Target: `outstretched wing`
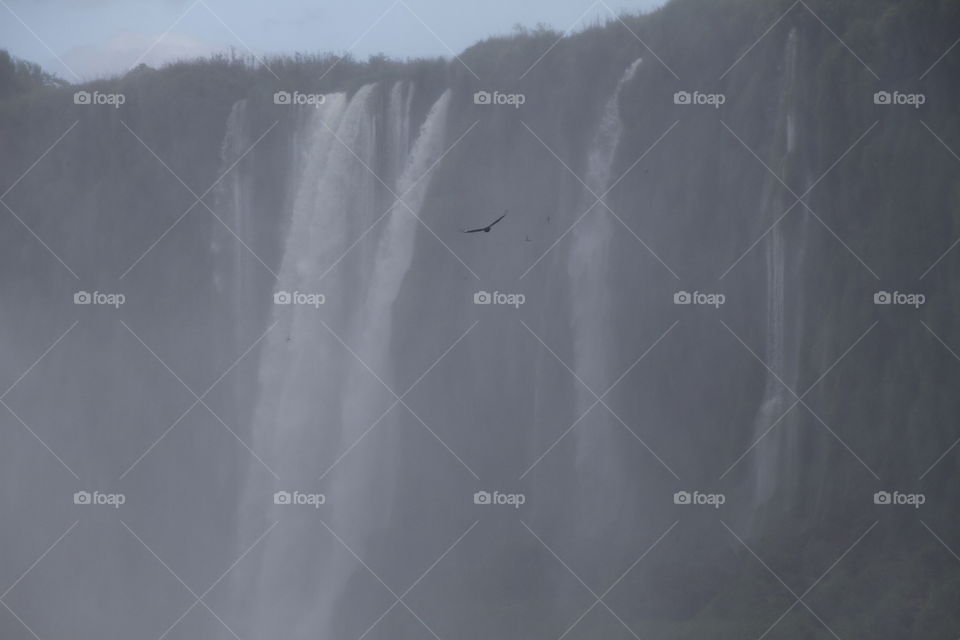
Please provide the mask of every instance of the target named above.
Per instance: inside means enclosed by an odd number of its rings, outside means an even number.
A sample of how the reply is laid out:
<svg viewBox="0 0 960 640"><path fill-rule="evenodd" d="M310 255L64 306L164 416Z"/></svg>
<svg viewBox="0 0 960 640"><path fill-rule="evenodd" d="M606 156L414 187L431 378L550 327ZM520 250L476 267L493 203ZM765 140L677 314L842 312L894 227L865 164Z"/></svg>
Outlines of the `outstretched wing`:
<svg viewBox="0 0 960 640"><path fill-rule="evenodd" d="M463 233L469 233L484 232L488 231L496 224L500 221L507 215L508 211L505 210L503 214L498 218L487 226L485 227L478 228L466 230L462 230Z"/></svg>
<svg viewBox="0 0 960 640"><path fill-rule="evenodd" d="M501 216L491 223L488 228L492 227L504 218L507 214L505 211Z"/></svg>

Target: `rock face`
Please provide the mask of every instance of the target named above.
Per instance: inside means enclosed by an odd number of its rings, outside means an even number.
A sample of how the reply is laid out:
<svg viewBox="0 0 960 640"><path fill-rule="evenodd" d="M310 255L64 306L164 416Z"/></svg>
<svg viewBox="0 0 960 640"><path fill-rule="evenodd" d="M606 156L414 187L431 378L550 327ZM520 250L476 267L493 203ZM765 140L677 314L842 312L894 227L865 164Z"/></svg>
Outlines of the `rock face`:
<svg viewBox="0 0 960 640"><path fill-rule="evenodd" d="M955 637L960 570L947 547L960 548L956 451L960 337L955 327L960 162L956 51L942 58L960 24L958 4L709 2L673 1L659 11L568 36L536 31L479 43L454 60L395 63L299 59L268 71L219 60L141 71L85 88L0 86L0 184L8 215L0 218L0 359L9 445L0 448L4 486L4 508L26 525L0 530L8 585L72 522L68 551L2 598L42 637L108 637L140 627L159 637L193 601L174 585L161 587L144 542L199 595L216 582L206 604L178 622L175 633L246 637L758 637ZM126 495L116 513L70 511L62 496L93 489ZM74 90L125 95L122 106L73 103ZM73 304L78 291L125 296L122 306ZM39 597L68 602L79 594L63 615L44 615ZM0 636L19 637L22 623L0 616ZM463 234L507 211L490 233Z"/></svg>

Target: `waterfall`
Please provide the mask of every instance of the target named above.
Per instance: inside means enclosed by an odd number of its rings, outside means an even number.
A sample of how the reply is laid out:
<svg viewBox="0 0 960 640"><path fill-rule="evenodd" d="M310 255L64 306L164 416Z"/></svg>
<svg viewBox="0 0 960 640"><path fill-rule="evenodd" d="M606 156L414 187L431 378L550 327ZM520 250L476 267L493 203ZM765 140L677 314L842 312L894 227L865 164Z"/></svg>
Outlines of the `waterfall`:
<svg viewBox="0 0 960 640"><path fill-rule="evenodd" d="M573 335L574 368L578 376L598 394L602 394L613 380L610 369L609 356L615 343L611 321L613 317L608 272L613 231L609 213L600 202L573 230L568 267ZM624 86L632 80L642 60L637 59L626 70L603 110L587 156L586 185L599 197L609 188L616 149L623 129L619 108L620 93ZM577 433L576 462L585 492L601 461L606 468L617 463L616 445L601 431L582 429ZM597 513L588 514L590 521L602 527L608 518L616 516L601 501L585 499L583 504L593 510L604 510L604 518ZM577 418L595 402L594 396L580 386L577 397ZM588 192L578 211L578 215L597 199Z"/></svg>
<svg viewBox="0 0 960 640"><path fill-rule="evenodd" d="M783 242L783 234L777 227L770 234L766 252L767 283L766 290L766 334L765 359L768 366L782 379L785 373L784 342L784 274L785 270ZM755 478L756 497L763 503L770 498L778 483L778 475L784 471L781 442L788 437L775 431L768 434L756 453ZM760 438L789 406L791 397L778 379L768 372L766 379L762 403L758 410L754 430L754 438ZM784 429L782 422L775 429Z"/></svg>
<svg viewBox="0 0 960 640"><path fill-rule="evenodd" d="M222 167L228 167L242 154L247 143L244 128L247 100L242 98L233 104L226 123L226 129L220 152L220 162ZM241 232L245 222L243 207L243 181L237 169L226 176L217 186L217 202L233 215L227 216L235 232L243 237ZM223 271L233 272L236 288L240 288L242 277L240 259L240 252L236 250L229 260L217 259L214 264L227 268L216 271L214 275L214 286L220 292L226 284ZM223 235L212 237L210 249L216 258L224 251Z"/></svg>
<svg viewBox="0 0 960 640"><path fill-rule="evenodd" d="M382 378L388 373L391 320L391 309L413 257L414 243L418 223L411 212L418 214L429 185L429 179L418 180L426 173L431 161L442 151L447 113L451 94L448 90L434 104L396 182L394 190L403 200L394 203L381 227L371 281L365 285L366 298L358 305L352 326L356 328L354 338L357 354ZM379 415L371 407L363 388L364 380L369 381L371 375L363 368L353 367L343 409L343 423L347 425L370 425ZM397 101L397 114L403 114L402 102Z"/></svg>
<svg viewBox="0 0 960 640"><path fill-rule="evenodd" d="M398 394L403 391L392 377L391 357L393 316L392 309L413 259L418 223L413 214L419 215L430 181L429 176L420 180L443 149L447 114L451 94L448 89L433 105L394 185L394 191L402 200L393 203L387 216L378 226L379 232L371 278L363 285L367 296L358 303L354 316L351 344L364 363ZM336 531L342 522L350 522L351 527L372 535L388 526L392 511L396 464L395 454L400 448L396 410L383 418L377 429L376 440L386 455L377 456L375 464L358 465L355 460L347 460L337 470L330 489L337 499L331 506L329 521ZM378 420L384 410L370 400L385 394L381 384L360 362L346 362L341 423L344 435L338 450L347 448L359 434ZM332 622L350 574L358 568L354 559L341 553L336 559L336 569L325 577L338 592L323 603L328 610L321 622L319 637L334 637ZM397 133L403 133L409 121L408 102L392 101L389 110L407 114L404 125ZM362 551L366 538L355 536L350 541Z"/></svg>
<svg viewBox="0 0 960 640"><path fill-rule="evenodd" d="M247 311L251 284L248 266L245 262L245 248L224 229L217 227L211 241L210 250L214 257L216 267L213 278L214 290L228 298L229 307L239 311L233 323L232 345L241 344L249 324ZM222 218L240 238L249 238L248 201L242 167L237 166L217 185L216 202ZM241 99L234 103L228 117L220 155L221 166L226 168L234 164L250 144L245 127L247 106L247 99ZM221 255L229 251L228 258Z"/></svg>
<svg viewBox="0 0 960 640"><path fill-rule="evenodd" d="M329 277L320 282L315 281L348 245L348 217L357 212L365 179L362 168L343 145L355 148L363 135L362 121L367 119L370 87L363 87L350 101L343 93L327 96L326 103L307 118L303 127L304 143L292 187L292 210L277 286L277 290L315 292L319 286L336 315L342 303L343 287L337 278ZM323 403L325 415L336 405L338 393L329 391L337 380L336 368L343 360L342 350L330 345L316 309L308 306L275 306L273 321L279 323L265 340L260 373L260 396L255 414L254 431L255 451L266 451L274 459L288 460L281 447L297 434L320 426L315 405Z"/></svg>
<svg viewBox="0 0 960 640"><path fill-rule="evenodd" d="M406 162L410 140L410 116L411 106L415 91L414 85L403 82L396 82L392 88L389 98L389 121L386 133L390 141L391 159L393 163L390 168L393 176L397 176L403 168L403 163Z"/></svg>
<svg viewBox="0 0 960 640"><path fill-rule="evenodd" d="M358 214L352 198L363 186L362 168L337 138L349 145L360 143L362 121L368 118L369 87L364 87L350 100L342 93L327 95L324 104L297 119L297 152L288 189L289 220L276 290L316 292L319 287L336 314L335 300L339 300L342 287L335 277L315 280L346 246L346 231L349 216ZM338 412L339 382L338 369L346 363L341 349L331 342L319 320L331 321L328 314L308 306L274 305L271 322L277 324L261 345L258 392L250 438L251 448L269 463L288 484L295 473L298 480L319 475L298 452L303 434L322 433L312 444L334 449L339 441L339 425L331 425L328 417ZM254 624L259 636L268 629L289 628L291 619L314 627L319 622L297 606L308 596L323 601L328 597L318 571L291 558L289 551L272 536L265 539L255 585L244 585L256 607ZM263 468L252 461L242 507L240 544L256 538L266 529L267 515L277 519L269 510L274 481ZM298 578L286 584L281 577L285 572Z"/></svg>
<svg viewBox="0 0 960 640"><path fill-rule="evenodd" d="M265 270L248 248L263 228L256 225L264 219L258 219L251 177L257 172L251 161L241 161L254 140L250 134L248 113L250 109L247 98L234 102L228 116L220 151L220 171L223 175L214 192L215 200L213 209L223 223L212 225L209 251L213 260L212 294L219 299L216 338L217 357L225 368L262 332ZM249 389L255 382L253 369L245 368L231 376L230 383L234 399L228 415L222 416L231 424L247 426L252 407Z"/></svg>
<svg viewBox="0 0 960 640"><path fill-rule="evenodd" d="M609 352L610 329L606 324L610 316L603 311L609 310L606 277L610 243L613 233L609 214L600 203L573 229L568 271L572 286L572 314L574 330L574 357L578 376L599 393L609 374L606 357ZM588 155L585 181L590 190L598 196L609 188L615 151L623 129L618 103L621 90L633 77L641 61L637 59L624 73L613 94L604 107ZM592 404L594 397L582 389L577 406L582 411ZM578 214L590 206L597 199L588 192Z"/></svg>
<svg viewBox="0 0 960 640"><path fill-rule="evenodd" d="M411 188L413 182L424 175L430 163L442 150L450 93L446 92L432 107L394 185L394 190L404 203L395 202L384 220L378 224L379 231L370 280L364 283L365 297L359 301L353 313L351 345L364 363L398 394L398 383L391 379L392 308L413 258L418 223L411 212L418 214L430 182L428 176ZM385 459L373 470L346 463L338 471L336 481L349 488L349 500L333 506L334 515L342 515L350 508L353 523L364 522L363 529L370 530L385 524L390 512L389 490L394 459ZM370 401L374 394L384 395L382 386L363 365L352 359L345 363L345 383L341 413L341 424L345 435L340 444L340 450L349 446L357 435L376 421L382 412L381 408ZM390 428L389 415L378 428L378 441L393 437L396 430ZM403 102L396 102L397 111L403 111ZM370 508L371 500L376 501L378 508Z"/></svg>
<svg viewBox="0 0 960 640"><path fill-rule="evenodd" d="M786 106L785 116L786 120L786 153L791 154L796 151L797 127L795 108L796 100L795 96L796 86L795 82L797 71L798 39L795 26L789 33L786 46L785 58L786 74L786 82L784 90L784 98Z"/></svg>
<svg viewBox="0 0 960 640"><path fill-rule="evenodd" d="M775 225L769 235L766 250L766 328L765 361L777 376L791 387L795 385L788 369L797 363L787 363L786 347L785 282L787 261L784 245L784 224ZM791 460L796 442L796 434L781 421L756 449L754 469L754 491L756 499L761 503L767 502L791 470ZM797 127L794 96L797 67L797 36L795 28L790 31L785 48L784 83L780 100L780 115L777 126L783 137L774 149L780 156L780 176L789 183L790 162L796 151ZM794 399L779 380L768 372L761 404L756 415L753 438L759 439L787 409ZM764 198L765 210L777 215L788 206L782 197L770 195L769 190Z"/></svg>
<svg viewBox="0 0 960 640"><path fill-rule="evenodd" d="M328 465L380 416L386 407L371 400L388 394L364 364L395 390L391 359L392 309L412 261L418 224L411 211L419 216L431 179L424 175L442 150L451 95L448 90L432 106L415 140L410 140L413 85L397 82L388 91L378 85L365 86L349 99L345 94L328 95L325 104L302 119L296 133L300 149L289 188L290 219L276 290L324 293L324 306L275 305L272 321L278 323L264 342L260 363L259 389L251 445L283 478L275 488L263 467L252 465L246 494L244 542L256 537L272 522L291 511L270 513L270 494L277 489L314 489L329 497L321 517L335 531L347 525L372 535L390 518L393 461L378 458L376 464L357 465L355 458L346 459L320 484L318 479ZM265 539L253 597L256 630L293 629L292 637L332 637L337 612L358 563L341 548L304 562L304 549L314 549L323 532L316 522L308 527ZM376 249L350 253L366 264L330 270L330 266L368 229L363 241ZM387 190L367 167L382 167L382 178L403 201L393 201L385 215L379 204ZM377 439L397 437L388 416L378 427ZM350 546L362 554L368 539L363 534L350 536ZM324 322L363 360L363 365L323 326ZM380 92L385 95L386 109L378 110Z"/></svg>

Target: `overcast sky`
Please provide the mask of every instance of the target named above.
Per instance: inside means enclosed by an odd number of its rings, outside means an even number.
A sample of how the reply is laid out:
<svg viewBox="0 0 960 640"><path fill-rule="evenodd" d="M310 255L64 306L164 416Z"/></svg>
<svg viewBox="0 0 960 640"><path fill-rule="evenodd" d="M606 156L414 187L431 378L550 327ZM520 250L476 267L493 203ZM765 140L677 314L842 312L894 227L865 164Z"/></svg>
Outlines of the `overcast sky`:
<svg viewBox="0 0 960 640"><path fill-rule="evenodd" d="M561 31L612 16L611 11L645 11L663 4L664 0L499 0L345 0L339 2L311 0L272 0L265 2L226 0L0 0L0 48L7 48L13 55L39 63L69 82L124 71L138 61L156 65L173 59L203 55L233 47L239 52L251 50L257 54L329 51L342 53L348 50L361 58L380 52L396 57L449 56L490 35L508 33L516 23L532 26L543 22Z"/></svg>

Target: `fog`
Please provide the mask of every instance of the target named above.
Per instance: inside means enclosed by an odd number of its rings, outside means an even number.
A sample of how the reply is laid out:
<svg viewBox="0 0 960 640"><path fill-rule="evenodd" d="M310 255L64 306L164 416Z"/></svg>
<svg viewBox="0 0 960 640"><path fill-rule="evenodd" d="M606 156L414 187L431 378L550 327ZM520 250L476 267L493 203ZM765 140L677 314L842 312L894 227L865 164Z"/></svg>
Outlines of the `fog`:
<svg viewBox="0 0 960 640"><path fill-rule="evenodd" d="M436 638L951 638L960 635L960 521L957 517L960 344L956 321L960 223L958 94L960 3L671 1L650 13L631 13L572 30L530 26L409 61L404 50L367 59L334 53L228 54L140 66L119 76L85 83L5 53L0 58L0 510L0 638ZM37 3L33 15L59 11L55 3Z"/></svg>

